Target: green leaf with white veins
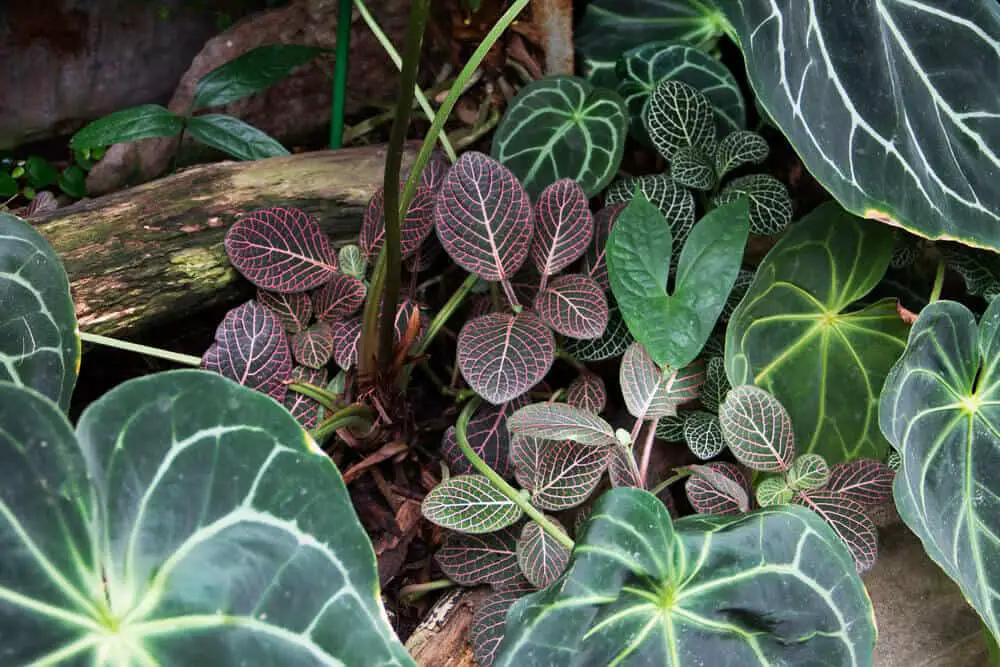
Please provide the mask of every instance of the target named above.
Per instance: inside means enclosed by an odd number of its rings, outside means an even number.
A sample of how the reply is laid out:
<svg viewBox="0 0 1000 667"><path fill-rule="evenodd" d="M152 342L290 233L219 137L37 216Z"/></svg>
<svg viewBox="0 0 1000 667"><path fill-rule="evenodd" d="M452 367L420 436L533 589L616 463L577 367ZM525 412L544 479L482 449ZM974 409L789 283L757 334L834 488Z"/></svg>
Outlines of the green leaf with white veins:
<svg viewBox="0 0 1000 667"><path fill-rule="evenodd" d="M701 92L689 85L680 81L666 80L660 82L652 91L644 116L645 127L654 146L661 155L669 161L673 159L676 152L683 148L695 148L709 155L714 154L716 147L716 134L713 109L710 101Z"/></svg>
<svg viewBox="0 0 1000 667"><path fill-rule="evenodd" d="M719 194L714 197L713 203L718 206L728 204L744 196L748 198L750 207L750 231L755 234L773 236L783 231L791 222L793 213L792 202L786 185L769 174L752 174L734 179L725 185Z"/></svg>
<svg viewBox="0 0 1000 667"><path fill-rule="evenodd" d="M1000 250L1000 192L995 183L1000 164L1000 77L995 76L1000 66L1000 5L994 0L855 0L846 12L840 3L811 0L717 0L743 50L750 82L762 105L787 137L810 171L844 207L860 216L883 220L928 238L957 240L967 244Z"/></svg>
<svg viewBox="0 0 1000 667"><path fill-rule="evenodd" d="M892 491L901 519L919 536L928 555L957 583L992 635L1000 637L1000 571L995 566L1000 548L1000 512L998 506L1000 491L1000 298L992 302L977 327L974 315L960 303L940 300L924 308L912 329L905 352L887 377L879 406L880 428L901 456Z"/></svg>
<svg viewBox="0 0 1000 667"><path fill-rule="evenodd" d="M453 476L433 488L422 500L422 515L437 526L472 534L490 533L514 524L521 518L523 511L485 476L476 474Z"/></svg>
<svg viewBox="0 0 1000 667"><path fill-rule="evenodd" d="M75 432L55 404L31 390L0 382L0 451L2 478L0 533L7 548L0 577L0 633L4 638L4 663L15 665L313 665L414 665L391 628L380 601L375 556L335 465L275 400L214 374L195 369L153 374L121 384L85 409Z"/></svg>
<svg viewBox="0 0 1000 667"><path fill-rule="evenodd" d="M570 76L550 76L533 82L522 88L510 103L493 139L491 155L515 174L533 199L547 186L563 178L570 178L580 185L589 198L597 194L614 178L622 159L627 131L628 118L624 103L615 91L595 87L585 80Z"/></svg>
<svg viewBox="0 0 1000 667"><path fill-rule="evenodd" d="M628 665L687 666L806 665L871 666L876 636L872 606L846 545L817 514L796 506L768 508L737 516L693 515L673 522L665 505L646 490L617 487L605 493L596 504L582 536L577 541L567 570L552 585L517 602L508 614L507 630L494 667Z"/></svg>

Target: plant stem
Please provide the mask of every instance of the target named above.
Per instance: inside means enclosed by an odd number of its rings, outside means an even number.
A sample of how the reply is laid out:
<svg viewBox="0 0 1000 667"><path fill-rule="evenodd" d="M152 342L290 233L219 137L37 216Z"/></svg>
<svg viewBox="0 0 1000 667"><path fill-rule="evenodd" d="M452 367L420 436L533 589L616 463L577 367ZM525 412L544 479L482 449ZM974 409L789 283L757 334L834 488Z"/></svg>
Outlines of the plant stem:
<svg viewBox="0 0 1000 667"><path fill-rule="evenodd" d="M655 496L674 483L691 475L691 471L685 468L681 468L675 474L659 484L650 491Z"/></svg>
<svg viewBox="0 0 1000 667"><path fill-rule="evenodd" d="M643 445L642 456L639 470L642 487L645 488L646 484L647 475L656 428L658 423L658 418L655 418L649 423Z"/></svg>
<svg viewBox="0 0 1000 667"><path fill-rule="evenodd" d="M323 388L312 384L301 382L292 382L287 385L288 389L304 395L317 401L329 410L333 410L339 397Z"/></svg>
<svg viewBox="0 0 1000 667"><path fill-rule="evenodd" d="M164 359L179 364L195 367L201 367L201 358L186 354L178 353L140 344L123 341L100 335L81 332L79 334L81 341L87 342Z"/></svg>
<svg viewBox="0 0 1000 667"><path fill-rule="evenodd" d="M507 299L514 313L517 314L521 311L522 307L513 289L513 287L509 280L504 280L500 281Z"/></svg>
<svg viewBox="0 0 1000 667"><path fill-rule="evenodd" d="M433 340L451 317L464 301L479 279L475 274L469 274L466 278L437 313L430 323L427 331L415 348L414 354L419 355L425 352Z"/></svg>
<svg viewBox="0 0 1000 667"><path fill-rule="evenodd" d="M403 60L388 37L377 23L365 4L363 0L353 0L361 16L384 50L397 68L402 72L403 68ZM414 86L414 93L418 103L429 121L434 122L436 115L427 98L418 87ZM453 162L457 159L457 155L446 134L442 134L440 138L441 146L449 158ZM341 0L345 3L350 0Z"/></svg>
<svg viewBox="0 0 1000 667"><path fill-rule="evenodd" d="M929 303L933 303L939 300L943 286L943 282L946 268L946 263L942 257L938 262L934 281L929 299Z"/></svg>
<svg viewBox="0 0 1000 667"><path fill-rule="evenodd" d="M467 427L472 415L481 403L482 399L477 396L467 403L460 413L456 423L456 430L457 442L463 453L477 471L488 478L490 482L508 498L522 509L526 515L535 521L554 539L571 551L575 545L572 539L548 520L542 513L531 505L521 494L494 471L490 467L471 447L467 438Z"/></svg>
<svg viewBox="0 0 1000 667"><path fill-rule="evenodd" d="M341 148L343 141L345 104L347 83L351 26L352 0L340 0L337 21L336 56L332 95L331 121L329 145L331 149Z"/></svg>
<svg viewBox="0 0 1000 667"><path fill-rule="evenodd" d="M344 427L355 426L371 427L373 413L369 407L361 404L352 404L331 415L315 428L310 434L316 442L322 442L331 434Z"/></svg>
<svg viewBox="0 0 1000 667"><path fill-rule="evenodd" d="M448 579L443 579L417 584L413 584L402 587L399 592L400 598L405 598L409 601L414 601L429 592L451 588L458 584Z"/></svg>

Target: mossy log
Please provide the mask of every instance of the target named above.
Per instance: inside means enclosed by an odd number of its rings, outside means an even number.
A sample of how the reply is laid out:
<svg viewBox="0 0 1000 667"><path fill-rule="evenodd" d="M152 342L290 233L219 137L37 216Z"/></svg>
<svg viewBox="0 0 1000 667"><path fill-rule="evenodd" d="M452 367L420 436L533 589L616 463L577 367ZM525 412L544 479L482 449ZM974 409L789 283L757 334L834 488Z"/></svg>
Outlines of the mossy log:
<svg viewBox="0 0 1000 667"><path fill-rule="evenodd" d="M191 168L153 182L49 212L30 220L60 255L68 272L80 330L91 333L133 337L154 328L175 324L198 313L236 303L247 295L249 285L230 265L223 249L224 233L237 217L257 208L276 206L297 207L316 217L335 244L346 243L356 237L367 201L382 183L386 148L382 145L306 153L251 162L225 162ZM404 168L412 164L417 149L411 145L404 156Z"/></svg>

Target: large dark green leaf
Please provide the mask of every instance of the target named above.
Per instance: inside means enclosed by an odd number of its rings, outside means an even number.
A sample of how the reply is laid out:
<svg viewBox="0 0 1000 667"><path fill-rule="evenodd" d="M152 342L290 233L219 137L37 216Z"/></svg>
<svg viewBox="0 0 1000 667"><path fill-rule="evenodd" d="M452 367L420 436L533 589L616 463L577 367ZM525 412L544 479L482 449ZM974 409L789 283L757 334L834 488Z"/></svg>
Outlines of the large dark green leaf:
<svg viewBox="0 0 1000 667"><path fill-rule="evenodd" d="M152 104L134 107L119 111L92 122L75 133L69 142L73 149L99 148L119 143L125 143L150 138L176 136L184 126L184 119L161 106Z"/></svg>
<svg viewBox="0 0 1000 667"><path fill-rule="evenodd" d="M492 155L519 178L533 199L546 187L562 178L569 178L577 182L588 197L597 195L614 177L622 159L627 131L628 118L624 103L615 91L596 87L581 78L568 76L552 76L532 82L519 91L508 107L493 139Z"/></svg>
<svg viewBox="0 0 1000 667"><path fill-rule="evenodd" d="M689 666L804 665L871 666L876 636L872 607L848 550L827 523L810 511L793 506L760 510L741 516L690 516L672 523L667 507L653 495L641 489L617 488L606 493L597 503L565 573L551 587L520 600L509 612L505 637L495 665L507 667L619 665Z"/></svg>
<svg viewBox="0 0 1000 667"><path fill-rule="evenodd" d="M195 90L193 109L225 105L265 89L285 77L296 67L308 62L329 49L313 46L286 44L272 44L255 48L211 71L199 80Z"/></svg>
<svg viewBox="0 0 1000 667"><path fill-rule="evenodd" d="M287 411L269 397L202 370L180 370L129 380L88 406L75 432L53 403L33 391L0 382L1 535L6 548L0 576L0 622L5 664L232 665L414 665L393 633L380 601L375 556L336 467Z"/></svg>
<svg viewBox="0 0 1000 667"><path fill-rule="evenodd" d="M853 304L869 293L883 276L892 255L893 237L891 228L857 218L831 202L822 205L796 224L766 256L744 298L731 317L726 334L726 371L732 385L756 384L769 392L786 407L795 430L797 453L817 452L831 464L861 457L881 459L888 453L888 444L878 431L876 420L877 401L886 373L902 352L907 326L899 317L894 299L884 299L859 309Z"/></svg>
<svg viewBox="0 0 1000 667"><path fill-rule="evenodd" d="M277 141L262 131L234 117L223 114L206 114L189 119L187 129L191 136L203 143L242 160L255 160L278 156L289 155L289 151Z"/></svg>
<svg viewBox="0 0 1000 667"><path fill-rule="evenodd" d="M921 313L910 334L904 354L887 377L879 405L881 429L899 453L901 461L895 478L893 495L901 518L921 539L926 552L958 585L994 636L1000 636L1000 570L996 566L1000 551L1000 340L1000 299L993 301L977 329L974 315L961 304L947 301L930 304Z"/></svg>
<svg viewBox="0 0 1000 667"><path fill-rule="evenodd" d="M31 387L57 403L64 410L68 409L79 369L81 353L73 302L65 269L49 243L29 224L11 215L0 212L0 380Z"/></svg>
<svg viewBox="0 0 1000 667"><path fill-rule="evenodd" d="M995 75L1000 67L1000 5L994 0L941 0L932 3L907 0L856 0L850 4L793 0L718 0L743 48L750 80L765 110L788 137L812 174L848 209L857 214L889 222L931 239L948 238L1000 250L1000 190L996 186L996 174L1000 166L1000 79Z"/></svg>

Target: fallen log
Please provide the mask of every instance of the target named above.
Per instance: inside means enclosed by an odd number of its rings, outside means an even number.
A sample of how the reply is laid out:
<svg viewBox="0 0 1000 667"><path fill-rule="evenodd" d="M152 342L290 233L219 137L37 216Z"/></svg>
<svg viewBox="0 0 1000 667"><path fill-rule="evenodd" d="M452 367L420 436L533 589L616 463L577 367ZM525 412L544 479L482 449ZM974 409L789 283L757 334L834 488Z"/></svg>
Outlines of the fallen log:
<svg viewBox="0 0 1000 667"><path fill-rule="evenodd" d="M432 608L422 623L416 629L406 642L405 646L410 655L419 667L479 667L469 644L469 632L475 607L489 595L489 587L457 588L443 595Z"/></svg>
<svg viewBox="0 0 1000 667"><path fill-rule="evenodd" d="M30 220L61 256L69 276L80 329L88 333L132 337L212 309L233 305L247 296L249 284L230 266L223 249L224 233L238 216L254 209L273 206L299 207L318 219L335 244L344 244L356 236L367 200L382 183L386 148L381 145L300 154L252 162L225 162L191 168L139 186L39 215ZM403 167L411 165L417 148L408 145Z"/></svg>

